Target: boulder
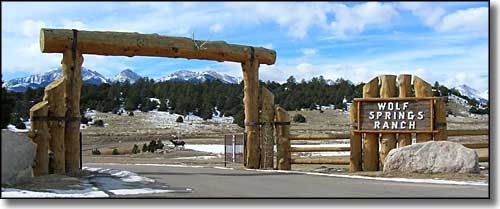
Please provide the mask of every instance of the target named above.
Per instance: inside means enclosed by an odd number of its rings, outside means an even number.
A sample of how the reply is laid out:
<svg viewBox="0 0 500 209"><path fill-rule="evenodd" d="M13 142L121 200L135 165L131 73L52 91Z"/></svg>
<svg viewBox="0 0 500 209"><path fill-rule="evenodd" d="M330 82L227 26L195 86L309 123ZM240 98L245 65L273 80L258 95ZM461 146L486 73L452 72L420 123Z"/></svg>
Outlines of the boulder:
<svg viewBox="0 0 500 209"><path fill-rule="evenodd" d="M428 142L415 144L396 149L391 150L385 159L383 171L388 172L417 173L480 173L478 154L473 150L465 147L459 143L444 141L432 141Z"/></svg>
<svg viewBox="0 0 500 209"><path fill-rule="evenodd" d="M29 182L32 177L32 164L36 154L36 144L32 142L30 138L26 136L15 133L4 129L1 134L2 168L2 179L1 181L2 185L7 185L9 186L20 183Z"/></svg>

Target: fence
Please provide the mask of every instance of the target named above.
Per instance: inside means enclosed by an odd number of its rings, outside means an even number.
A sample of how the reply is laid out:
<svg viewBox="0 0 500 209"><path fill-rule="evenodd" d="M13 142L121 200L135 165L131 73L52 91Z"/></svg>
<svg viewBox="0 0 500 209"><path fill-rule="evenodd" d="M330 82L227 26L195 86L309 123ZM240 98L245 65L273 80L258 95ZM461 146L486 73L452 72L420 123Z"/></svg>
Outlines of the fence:
<svg viewBox="0 0 500 209"><path fill-rule="evenodd" d="M232 134L228 135L224 135L224 155L225 156L224 161L225 167L227 163L243 163L245 155L244 156L245 135L243 134Z"/></svg>
<svg viewBox="0 0 500 209"><path fill-rule="evenodd" d="M445 141L450 136L474 136L489 135L489 130L447 130L446 117L446 108L443 98L432 97L432 86L417 76L413 76L415 97L412 97L411 75L399 75L398 83L399 97L395 98L396 92L396 75L384 75L379 78L374 78L363 87L363 99L356 99L351 108L350 118L351 126L350 133L294 135L290 135L290 115L282 108L277 106L275 119L277 150L277 169L284 170L291 170L291 164L326 164L349 165L349 171L375 171L382 167L385 158L391 149L411 145L414 138L419 143L430 141ZM368 107L372 108L377 107L372 103L360 108L362 102L386 102L394 104L399 103L414 104L408 111L421 111L425 116L414 123L420 123L419 130L414 130L394 128L394 130L366 128L367 115L360 116L361 113L366 114L371 111ZM350 147L300 147L292 146L291 141L298 140L337 140L339 139L350 139ZM349 159L329 158L324 157L314 158L308 157L292 158L292 153L315 152L346 152L350 152ZM464 144L464 146L475 149L488 148L488 143ZM479 162L489 162L489 157L480 157ZM409 123L412 119L406 119L405 123Z"/></svg>

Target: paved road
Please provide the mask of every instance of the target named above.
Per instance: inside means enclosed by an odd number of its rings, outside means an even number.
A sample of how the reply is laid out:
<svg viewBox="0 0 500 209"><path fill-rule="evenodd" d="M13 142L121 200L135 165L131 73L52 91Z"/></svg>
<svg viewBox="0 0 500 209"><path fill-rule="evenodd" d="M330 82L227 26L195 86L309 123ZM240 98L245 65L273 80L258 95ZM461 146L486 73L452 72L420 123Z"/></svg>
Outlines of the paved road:
<svg viewBox="0 0 500 209"><path fill-rule="evenodd" d="M331 198L354 197L469 197L488 197L488 186L469 186L434 184L408 183L346 178L285 173L237 170L227 170L211 168L172 167L160 166L101 164L89 163L84 166L107 168L112 168L131 171L169 185L173 187L181 187L194 189L192 193L169 193L146 195L150 197L178 197L183 198L198 197L262 197L266 198L273 197L326 197Z"/></svg>

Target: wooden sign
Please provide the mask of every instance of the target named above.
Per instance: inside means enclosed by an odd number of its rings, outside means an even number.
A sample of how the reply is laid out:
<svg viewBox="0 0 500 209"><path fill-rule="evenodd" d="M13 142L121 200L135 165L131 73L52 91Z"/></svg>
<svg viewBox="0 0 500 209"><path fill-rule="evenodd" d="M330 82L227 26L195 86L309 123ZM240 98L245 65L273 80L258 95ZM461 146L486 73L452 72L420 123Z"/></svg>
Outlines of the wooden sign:
<svg viewBox="0 0 500 209"><path fill-rule="evenodd" d="M409 98L372 98L354 99L354 101L358 103L357 120L357 130L354 132L375 133L431 133L435 132L433 128L433 105L435 97L413 98Z"/></svg>

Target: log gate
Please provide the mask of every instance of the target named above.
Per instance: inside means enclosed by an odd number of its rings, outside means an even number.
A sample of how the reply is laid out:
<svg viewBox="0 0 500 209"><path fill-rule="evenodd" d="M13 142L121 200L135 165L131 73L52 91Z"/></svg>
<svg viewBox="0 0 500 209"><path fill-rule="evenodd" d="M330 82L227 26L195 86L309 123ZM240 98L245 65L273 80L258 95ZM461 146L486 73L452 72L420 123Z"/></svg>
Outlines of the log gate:
<svg viewBox="0 0 500 209"><path fill-rule="evenodd" d="M30 110L31 129L29 135L37 145L37 152L33 167L33 174L36 176L49 174L49 167L57 174L78 175L80 171L80 114L79 107L82 82L81 69L83 62L83 54L91 54L111 56L148 56L211 60L221 62L228 61L241 63L244 81L245 130L247 135L246 157L245 162L247 168L260 168L262 163L270 164L265 160L261 163L260 137L261 139L258 97L259 93L259 82L258 71L260 64L273 65L276 60L276 52L266 48L232 44L221 41L207 41L181 37L161 36L157 34L147 34L120 32L96 31L84 31L64 29L40 29L40 48L42 53L61 53L63 57L61 62L62 66L63 77L46 86L43 101L33 106ZM53 153L54 159L49 166L49 149ZM268 132L269 127L265 126L262 131ZM269 113L265 112L262 117L267 120L265 116ZM264 160L270 153L265 152ZM268 143L269 139L263 142Z"/></svg>

